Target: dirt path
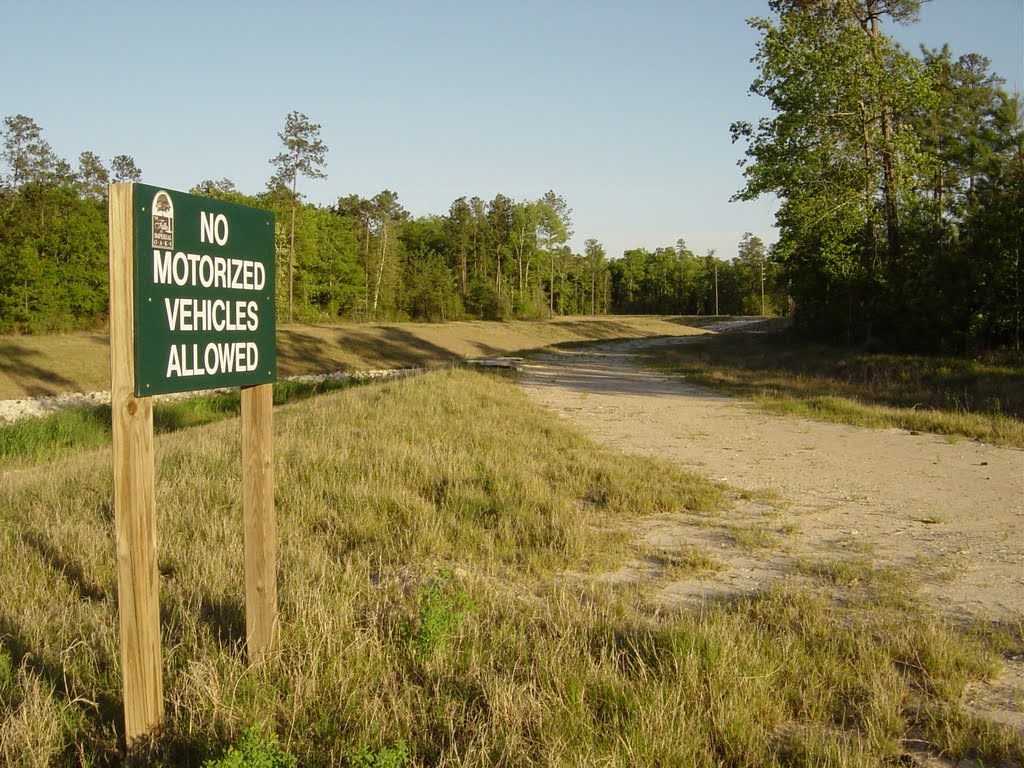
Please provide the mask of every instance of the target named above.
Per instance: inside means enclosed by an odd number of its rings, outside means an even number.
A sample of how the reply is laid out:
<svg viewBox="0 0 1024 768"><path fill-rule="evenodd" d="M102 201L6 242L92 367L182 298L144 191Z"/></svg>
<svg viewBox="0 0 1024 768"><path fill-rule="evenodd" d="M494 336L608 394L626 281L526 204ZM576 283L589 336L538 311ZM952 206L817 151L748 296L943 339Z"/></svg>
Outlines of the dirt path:
<svg viewBox="0 0 1024 768"><path fill-rule="evenodd" d="M863 560L875 566L909 565L920 578L924 597L942 610L988 622L1024 622L1024 452L967 440L952 441L935 435L914 435L897 428L883 431L767 415L748 402L718 395L636 366L632 353L643 345L681 343L679 339L625 341L540 357L523 369L523 385L532 396L602 442L627 452L653 455L674 461L697 473L754 492L752 501L741 502L719 526L683 513L645 521L643 535L650 546L669 549L691 544L707 549L724 568L712 574L659 586L659 600L697 603L716 595L754 592L777 580L794 579L800 564ZM1024 658L1011 658L998 679L970 689L967 703L976 713L1024 731ZM626 577L643 578L645 563L637 563Z"/></svg>
<svg viewBox="0 0 1024 768"><path fill-rule="evenodd" d="M982 619L1008 620L1024 616L1024 451L891 429L882 431L768 415L746 402L717 395L638 367L630 354L641 345L680 342L676 340L632 340L538 359L525 369L524 385L536 398L610 446L665 457L703 475L749 491L772 491L782 499L739 504L734 523L776 531L779 545L751 555L750 547L735 547L739 568L715 576L725 591L755 589L788 571L793 560L862 555L879 564L912 565L925 576L924 594ZM653 524L653 542L709 537L679 520ZM704 584L698 591L716 592L716 585Z"/></svg>
<svg viewBox="0 0 1024 768"><path fill-rule="evenodd" d="M625 341L538 358L524 368L523 381L528 393L606 445L669 459L699 474L750 492L720 525L707 525L708 520L680 513L644 522L643 536L653 547L703 546L724 568L710 575L660 583L660 600L696 604L712 596L756 591L777 580L800 578L801 565L861 561L877 566L910 566L920 579L923 597L944 611L985 621L1014 622L1024 621L1024 451L894 429L881 431L765 414L749 403L720 395L636 366L632 353L643 345L681 343L679 339ZM1024 731L1024 659L1010 659L1001 678L970 693L974 710ZM640 563L626 577L642 578L646 566Z"/></svg>

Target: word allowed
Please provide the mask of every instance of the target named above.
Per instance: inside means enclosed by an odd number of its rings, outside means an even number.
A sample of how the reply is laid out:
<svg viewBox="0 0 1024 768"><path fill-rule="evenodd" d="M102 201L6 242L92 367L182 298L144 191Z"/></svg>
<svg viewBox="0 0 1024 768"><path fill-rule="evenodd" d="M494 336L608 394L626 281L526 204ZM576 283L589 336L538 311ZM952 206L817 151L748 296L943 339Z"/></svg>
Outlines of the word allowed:
<svg viewBox="0 0 1024 768"><path fill-rule="evenodd" d="M199 344L177 344L170 346L166 377L176 376L183 377L211 375L226 373L255 371L259 363L259 349L254 342L236 342L220 343L210 342L201 351Z"/></svg>

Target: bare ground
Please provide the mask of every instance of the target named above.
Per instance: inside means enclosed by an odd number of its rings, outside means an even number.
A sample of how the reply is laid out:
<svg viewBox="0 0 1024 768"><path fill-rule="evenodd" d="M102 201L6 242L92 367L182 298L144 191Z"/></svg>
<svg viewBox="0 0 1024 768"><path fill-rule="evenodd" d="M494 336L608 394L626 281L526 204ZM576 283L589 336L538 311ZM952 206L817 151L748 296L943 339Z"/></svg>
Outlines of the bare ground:
<svg viewBox="0 0 1024 768"><path fill-rule="evenodd" d="M658 600L696 604L720 595L755 592L777 581L806 581L808 565L843 561L868 562L875 567L909 566L926 601L956 617L1018 625L1024 618L1024 451L894 429L877 430L768 415L751 405L636 366L631 353L642 345L680 343L680 339L640 339L535 357L524 369L523 384L533 397L608 446L669 459L692 471L741 489L741 498L727 519L713 521L683 513L646 521L641 531L647 545L659 548L700 545L724 567L712 574L675 580L658 579ZM969 692L969 702L979 712L1024 731L1024 659L1009 659L1001 678ZM638 561L618 577L642 578L652 569Z"/></svg>

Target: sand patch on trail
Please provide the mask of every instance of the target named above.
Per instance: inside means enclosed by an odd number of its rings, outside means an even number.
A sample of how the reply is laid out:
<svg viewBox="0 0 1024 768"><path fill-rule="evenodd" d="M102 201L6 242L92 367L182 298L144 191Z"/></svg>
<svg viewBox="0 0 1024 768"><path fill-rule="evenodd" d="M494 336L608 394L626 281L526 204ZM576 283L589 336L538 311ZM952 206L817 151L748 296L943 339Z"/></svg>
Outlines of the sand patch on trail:
<svg viewBox="0 0 1024 768"><path fill-rule="evenodd" d="M1014 622L1024 617L1024 451L897 430L875 430L765 414L749 403L720 395L636 366L631 353L642 346L682 343L677 339L628 340L535 358L523 369L522 384L533 397L604 444L629 452L658 456L746 492L728 517L714 520L680 513L640 522L644 545L667 550L686 545L702 548L719 564L719 570L677 580L656 579L657 599L667 602L697 604L720 595L755 592L778 580L811 582L807 569L832 563L868 563L875 567L910 567L924 599L942 611L983 621ZM1024 730L1021 700L1024 660L1008 660L997 716ZM615 577L630 579L649 578L655 571L638 562ZM981 708L990 701L978 692Z"/></svg>

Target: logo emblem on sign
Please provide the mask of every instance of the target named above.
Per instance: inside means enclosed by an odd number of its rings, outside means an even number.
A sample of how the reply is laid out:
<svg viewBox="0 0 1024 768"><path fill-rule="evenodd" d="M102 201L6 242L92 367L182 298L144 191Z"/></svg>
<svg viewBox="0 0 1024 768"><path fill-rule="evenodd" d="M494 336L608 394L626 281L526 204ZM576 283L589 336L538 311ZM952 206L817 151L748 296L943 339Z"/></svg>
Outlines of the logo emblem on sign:
<svg viewBox="0 0 1024 768"><path fill-rule="evenodd" d="M157 248L173 249L174 245L174 215L173 204L169 194L164 191L159 191L154 195L152 209L152 247Z"/></svg>

